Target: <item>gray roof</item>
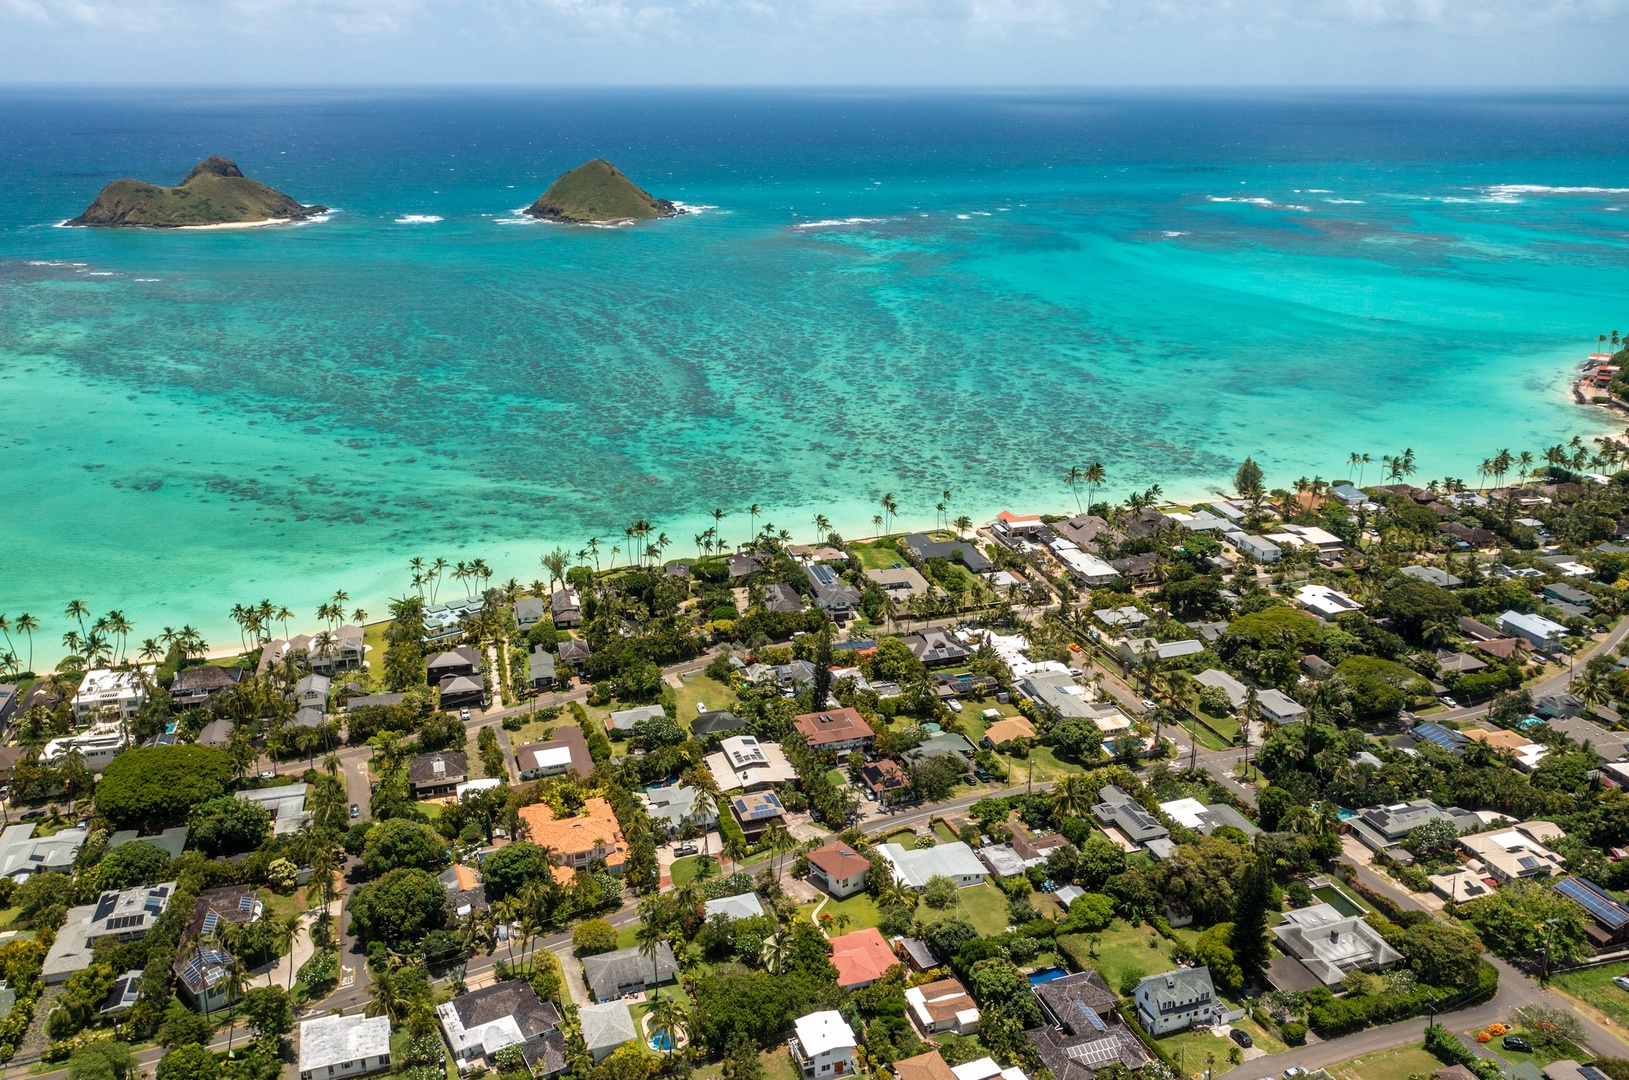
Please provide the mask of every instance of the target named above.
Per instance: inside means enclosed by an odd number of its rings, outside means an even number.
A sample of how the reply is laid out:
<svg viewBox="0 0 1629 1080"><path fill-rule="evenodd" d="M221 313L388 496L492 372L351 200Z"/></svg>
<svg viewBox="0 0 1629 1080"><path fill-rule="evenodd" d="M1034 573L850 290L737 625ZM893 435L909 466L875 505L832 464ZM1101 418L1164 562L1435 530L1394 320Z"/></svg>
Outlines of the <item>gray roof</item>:
<svg viewBox="0 0 1629 1080"><path fill-rule="evenodd" d="M300 1026L299 1068L301 1072L312 1072L367 1058L389 1057L391 1025L389 1018L384 1016L369 1018L354 1016L334 1015L305 1021Z"/></svg>
<svg viewBox="0 0 1629 1080"><path fill-rule="evenodd" d="M1224 826L1233 827L1252 837L1262 831L1230 805L1222 803L1208 805L1201 817L1200 831L1207 835Z"/></svg>
<svg viewBox="0 0 1629 1080"><path fill-rule="evenodd" d="M88 830L80 828L62 830L49 837L34 837L36 825L29 823L7 826L0 835L0 876L20 878L36 872L50 871L69 872L80 849L88 835Z"/></svg>
<svg viewBox="0 0 1629 1080"><path fill-rule="evenodd" d="M794 588L782 583L770 584L766 590L764 603L767 610L777 612L801 612L805 606L802 598Z"/></svg>
<svg viewBox="0 0 1629 1080"><path fill-rule="evenodd" d="M701 794L699 790L680 783L649 789L644 792L649 817L654 821L666 822L671 827L678 827L695 810Z"/></svg>
<svg viewBox="0 0 1629 1080"><path fill-rule="evenodd" d="M1145 977L1139 984L1137 990L1139 995L1146 991L1150 999L1157 1005L1170 1005L1180 1009L1186 1006L1215 1000L1214 984L1207 966L1193 968L1178 968L1171 971Z"/></svg>
<svg viewBox="0 0 1629 1080"><path fill-rule="evenodd" d="M748 892L736 895L707 901L704 905L704 912L708 919L721 914L730 919L738 919L765 915L764 909L755 893Z"/></svg>
<svg viewBox="0 0 1629 1080"><path fill-rule="evenodd" d="M670 947L662 941L654 962L634 947L583 958L582 963L585 979L596 1000L618 997L618 987L642 981L649 983L653 976L661 982L671 978L677 973L676 962Z"/></svg>
<svg viewBox="0 0 1629 1080"><path fill-rule="evenodd" d="M728 711L710 711L697 716L692 723L692 731L699 736L737 730L746 726L747 721Z"/></svg>
<svg viewBox="0 0 1629 1080"><path fill-rule="evenodd" d="M609 715L609 725L618 731L631 732L639 721L649 718L653 718L665 715L663 707L659 705L650 705L615 711Z"/></svg>
<svg viewBox="0 0 1629 1080"><path fill-rule="evenodd" d="M514 604L514 613L518 624L523 630L541 621L545 610L542 600L536 597L523 597L516 600Z"/></svg>
<svg viewBox="0 0 1629 1080"><path fill-rule="evenodd" d="M555 655L539 644L528 657L528 671L529 679L534 682L543 679L553 680L557 676Z"/></svg>
<svg viewBox="0 0 1629 1080"><path fill-rule="evenodd" d="M1101 823L1115 827L1134 843L1146 844L1150 841L1170 836L1169 830L1143 806L1121 789L1112 784L1104 786L1099 795L1100 802L1092 811Z"/></svg>
<svg viewBox="0 0 1629 1080"><path fill-rule="evenodd" d="M1330 904L1316 904L1286 913L1284 922L1271 930L1285 953L1296 957L1326 985L1333 986L1341 982L1350 970L1389 966L1402 959L1402 955L1360 917L1343 916Z"/></svg>
<svg viewBox="0 0 1629 1080"><path fill-rule="evenodd" d="M462 781L468 774L467 755L460 751L436 751L415 756L408 762L409 782L415 786Z"/></svg>
<svg viewBox="0 0 1629 1080"><path fill-rule="evenodd" d="M970 542L963 540L935 541L920 533L907 535L905 542L912 554L924 561L939 558L955 561L954 554L960 552L962 557L960 561L973 573L982 573L992 568L992 563Z"/></svg>
<svg viewBox="0 0 1629 1080"><path fill-rule="evenodd" d="M931 758L953 755L959 755L965 765L975 752L974 748L965 737L954 733L942 732L931 736L921 744L905 753L906 759L913 762Z"/></svg>
<svg viewBox="0 0 1629 1080"><path fill-rule="evenodd" d="M1402 568L1400 573L1413 579L1425 582L1445 588L1452 588L1463 584L1463 579L1435 567L1419 565L1410 565Z"/></svg>
<svg viewBox="0 0 1629 1080"><path fill-rule="evenodd" d="M345 706L348 710L362 707L381 706L396 706L402 704L405 699L405 694L398 692L354 697L348 699Z"/></svg>
<svg viewBox="0 0 1629 1080"><path fill-rule="evenodd" d="M142 836L135 830L122 830L111 835L108 845L110 850L134 842L142 842L151 844L166 852L172 858L178 857L183 853L190 830L185 826L177 826L165 830L159 834Z"/></svg>
<svg viewBox="0 0 1629 1080"><path fill-rule="evenodd" d="M507 1017L514 1020L523 1038L529 1039L541 1033L556 1029L560 1023L560 1014L552 1002L540 999L530 983L520 980L507 980L452 998L448 1003L466 1030L484 1026Z"/></svg>
<svg viewBox="0 0 1629 1080"><path fill-rule="evenodd" d="M103 937L132 938L144 935L167 907L176 889L176 882L170 881L163 884L103 892L95 903L71 908L42 965L42 972L48 982L61 980L51 978L82 970L92 964L94 942Z"/></svg>
<svg viewBox="0 0 1629 1080"><path fill-rule="evenodd" d="M579 1008L578 1019L585 1045L589 1052L598 1056L599 1052L613 1049L636 1038L637 1034L628 1004L620 1000L594 1005L586 1005Z"/></svg>

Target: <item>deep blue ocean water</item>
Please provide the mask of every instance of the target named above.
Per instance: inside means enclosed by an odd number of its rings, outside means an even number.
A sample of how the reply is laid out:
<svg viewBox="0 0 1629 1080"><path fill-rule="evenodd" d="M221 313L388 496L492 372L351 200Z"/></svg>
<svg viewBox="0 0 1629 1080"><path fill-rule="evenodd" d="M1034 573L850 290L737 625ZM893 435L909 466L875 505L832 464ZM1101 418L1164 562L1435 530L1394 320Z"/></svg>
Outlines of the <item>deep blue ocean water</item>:
<svg viewBox="0 0 1629 1080"><path fill-rule="evenodd" d="M228 607L264 597L307 613L339 587L377 614L405 588L408 557L486 558L502 577L538 578L538 553L598 536L606 553L635 518L650 519L682 555L720 506L727 539L745 538L748 503L800 537L822 512L848 535L869 534L880 495L894 492L907 525L929 525L947 487L953 514L1072 508L1064 470L1100 459L1114 499L1158 481L1168 493L1203 494L1253 453L1278 487L1300 476L1346 477L1348 454L1415 452L1424 476L1466 476L1499 447L1535 450L1610 422L1566 400L1565 378L1606 330L1629 330L1629 96L1141 95L710 92L184 92L0 93L0 456L9 497L0 563L0 612L34 611L58 639L67 598L126 611L142 636L189 621L229 641ZM174 183L212 152L302 200L338 209L319 224L235 231L102 231L56 228L118 176ZM606 156L653 193L705 209L678 219L622 229L563 228L517 217L561 171Z"/></svg>

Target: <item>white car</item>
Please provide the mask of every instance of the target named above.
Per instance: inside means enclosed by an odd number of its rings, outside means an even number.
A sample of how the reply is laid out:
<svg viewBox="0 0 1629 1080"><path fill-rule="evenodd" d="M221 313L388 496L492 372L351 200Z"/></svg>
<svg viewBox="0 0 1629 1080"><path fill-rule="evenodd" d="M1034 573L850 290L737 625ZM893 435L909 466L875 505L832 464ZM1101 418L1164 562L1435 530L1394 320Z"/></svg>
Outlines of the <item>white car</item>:
<svg viewBox="0 0 1629 1080"><path fill-rule="evenodd" d="M1301 1077L1308 1075L1308 1069L1301 1067L1291 1067L1284 1070L1283 1074L1284 1080L1294 1080L1294 1078Z"/></svg>
<svg viewBox="0 0 1629 1080"><path fill-rule="evenodd" d="M1143 699L1141 702L1143 709L1147 711L1151 711L1156 707L1155 702L1149 699Z"/></svg>
<svg viewBox="0 0 1629 1080"><path fill-rule="evenodd" d="M708 711L707 706L704 702L697 702L696 708L698 715L704 714Z"/></svg>
<svg viewBox="0 0 1629 1080"><path fill-rule="evenodd" d="M1629 976L1618 976L1611 979L1613 984L1624 990L1629 991Z"/></svg>
<svg viewBox="0 0 1629 1080"><path fill-rule="evenodd" d="M947 702L947 707L954 713L960 714L963 710L962 703L958 700L952 699Z"/></svg>

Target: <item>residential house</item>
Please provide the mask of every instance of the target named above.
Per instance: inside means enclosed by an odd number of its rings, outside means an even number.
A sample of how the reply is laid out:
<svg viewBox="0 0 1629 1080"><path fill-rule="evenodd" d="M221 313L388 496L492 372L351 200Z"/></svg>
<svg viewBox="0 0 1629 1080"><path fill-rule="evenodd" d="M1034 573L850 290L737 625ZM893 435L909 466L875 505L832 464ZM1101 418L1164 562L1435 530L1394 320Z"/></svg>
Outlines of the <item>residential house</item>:
<svg viewBox="0 0 1629 1080"><path fill-rule="evenodd" d="M784 819L785 810L775 792L764 791L731 795L728 800L733 817L749 841L754 841L766 831L773 822Z"/></svg>
<svg viewBox="0 0 1629 1080"><path fill-rule="evenodd" d="M1146 977L1140 981L1133 995L1139 1025L1151 1035L1158 1036L1197 1027L1211 1027L1219 1023L1228 1010L1216 992L1207 966L1189 968L1185 967Z"/></svg>
<svg viewBox="0 0 1629 1080"><path fill-rule="evenodd" d="M1525 641L1536 650L1550 650L1559 646L1567 632L1565 626L1538 615L1508 610L1496 619L1499 629L1512 636Z"/></svg>
<svg viewBox="0 0 1629 1080"><path fill-rule="evenodd" d="M590 656L590 646L586 640L574 638L560 640L556 646L557 666L576 672L580 672Z"/></svg>
<svg viewBox="0 0 1629 1080"><path fill-rule="evenodd" d="M1629 909L1611 893L1588 879L1571 875L1556 880L1552 887L1555 891L1573 902L1583 909L1586 919L1585 933L1595 947L1599 949L1622 944L1629 936Z"/></svg>
<svg viewBox="0 0 1629 1080"><path fill-rule="evenodd" d="M1342 551L1344 546L1343 541L1337 536L1320 527L1286 524L1281 527L1281 532L1290 536L1300 545L1316 547L1319 551L1321 557L1336 555Z"/></svg>
<svg viewBox="0 0 1629 1080"><path fill-rule="evenodd" d="M1362 610L1363 605L1344 592L1323 585L1309 584L1300 587L1295 594L1296 601L1313 614L1326 620L1335 618L1341 615Z"/></svg>
<svg viewBox="0 0 1629 1080"><path fill-rule="evenodd" d="M1157 662L1198 654L1204 650L1203 643L1195 639L1167 642L1161 642L1151 638L1130 638L1120 643L1116 651L1127 664L1140 664L1150 657Z"/></svg>
<svg viewBox="0 0 1629 1080"><path fill-rule="evenodd" d="M551 690L557 682L556 656L541 644L534 647L528 658L528 683L534 690Z"/></svg>
<svg viewBox="0 0 1629 1080"><path fill-rule="evenodd" d="M1217 669L1208 669L1193 676L1194 681L1203 686L1219 689L1226 693L1232 708L1237 709L1245 703L1248 691L1246 687L1234 677Z"/></svg>
<svg viewBox="0 0 1629 1080"><path fill-rule="evenodd" d="M610 712L605 724L609 730L631 735L639 721L666 716L664 708L659 705L648 705Z"/></svg>
<svg viewBox="0 0 1629 1080"><path fill-rule="evenodd" d="M1101 788L1098 805L1092 808L1093 817L1107 829L1112 829L1134 845L1144 847L1151 842L1169 838L1169 830L1139 802L1117 786L1110 784Z"/></svg>
<svg viewBox="0 0 1629 1080"><path fill-rule="evenodd" d="M1241 532L1223 534L1224 538L1242 554L1264 563L1272 563L1278 561L1282 555L1281 547L1265 537Z"/></svg>
<svg viewBox="0 0 1629 1080"><path fill-rule="evenodd" d="M319 635L311 639L307 647L308 664L313 671L332 673L337 671L358 669L363 666L366 650L363 627L344 624L325 638Z"/></svg>
<svg viewBox="0 0 1629 1080"><path fill-rule="evenodd" d="M855 1075L854 1051L857 1045L854 1034L839 1012L832 1010L812 1013L798 1018L794 1023L794 1036L789 1043L789 1050L802 1075L802 1080L834 1080Z"/></svg>
<svg viewBox="0 0 1629 1080"><path fill-rule="evenodd" d="M1210 835L1223 826L1237 829L1248 837L1253 837L1261 830L1231 806L1225 803L1205 804L1194 798L1183 798L1159 804L1161 811L1183 826Z"/></svg>
<svg viewBox="0 0 1629 1080"><path fill-rule="evenodd" d="M1548 718L1571 718L1581 716L1588 706L1582 699L1570 693L1557 693L1538 697L1535 701L1534 711L1540 716Z"/></svg>
<svg viewBox="0 0 1629 1080"><path fill-rule="evenodd" d="M926 578L914 567L902 566L893 568L866 570L866 577L879 587L883 593L901 607L916 597L930 595L932 590Z"/></svg>
<svg viewBox="0 0 1629 1080"><path fill-rule="evenodd" d="M751 734L722 738L719 751L705 757L706 764L722 792L763 790L796 779L796 774L779 745L760 741Z"/></svg>
<svg viewBox="0 0 1629 1080"><path fill-rule="evenodd" d="M453 649L433 654L426 661L426 665L429 682L433 685L438 685L440 681L449 676L472 676L484 669L480 652L471 646L462 645Z"/></svg>
<svg viewBox="0 0 1629 1080"><path fill-rule="evenodd" d="M172 701L178 709L199 706L213 696L223 693L236 685L244 673L241 668L231 668L210 664L203 664L177 672L171 681L170 690ZM0 705L0 720L4 719L3 715L4 709ZM0 686L0 696L5 688Z"/></svg>
<svg viewBox="0 0 1629 1080"><path fill-rule="evenodd" d="M892 1068L895 1080L957 1080L955 1073L945 1061L938 1049L934 1049L893 1063Z"/></svg>
<svg viewBox="0 0 1629 1080"><path fill-rule="evenodd" d="M719 916L731 921L740 919L764 916L766 914L757 894L750 892L707 900L703 905L704 917L709 921Z"/></svg>
<svg viewBox="0 0 1629 1080"><path fill-rule="evenodd" d="M63 829L48 837L35 837L35 823L8 825L0 834L0 876L8 877L20 884L32 874L42 872L71 873L78 854L88 835L87 828Z"/></svg>
<svg viewBox="0 0 1629 1080"><path fill-rule="evenodd" d="M235 727L234 721L224 718L207 723L199 732L195 740L195 744L204 746L222 748L229 746Z"/></svg>
<svg viewBox="0 0 1629 1080"><path fill-rule="evenodd" d="M541 598L528 596L516 599L513 608L517 626L521 632L525 633L541 622L545 612L544 602Z"/></svg>
<svg viewBox="0 0 1629 1080"><path fill-rule="evenodd" d="M459 918L463 918L476 911L486 911L490 908L483 883L477 871L460 863L454 863L437 876L446 891L449 909Z"/></svg>
<svg viewBox="0 0 1629 1080"><path fill-rule="evenodd" d="M891 802L896 793L907 792L910 786L910 777L895 760L884 758L865 764L861 770L860 782L885 804Z"/></svg>
<svg viewBox="0 0 1629 1080"><path fill-rule="evenodd" d="M570 629L579 626L583 620L580 597L576 590L568 586L555 591L551 595L550 604L553 624L558 629Z"/></svg>
<svg viewBox="0 0 1629 1080"><path fill-rule="evenodd" d="M921 744L905 752L904 757L913 765L933 758L946 757L954 759L953 764L965 771L971 767L970 763L975 751L973 746L961 735L950 732L941 732L930 736Z"/></svg>
<svg viewBox="0 0 1629 1080"><path fill-rule="evenodd" d="M932 629L902 637L901 642L909 648L914 656L928 667L957 663L971 655L971 650L943 630Z"/></svg>
<svg viewBox="0 0 1629 1080"><path fill-rule="evenodd" d="M1572 608L1581 610L1581 614L1587 614L1594 604L1596 598L1590 593L1564 582L1544 584L1542 594L1559 605L1568 605Z"/></svg>
<svg viewBox="0 0 1629 1080"><path fill-rule="evenodd" d="M225 886L201 891L195 898L188 922L182 934L172 967L185 997L201 1012L211 1012L228 1004L229 996L227 981L233 958L219 946L215 934L222 923L248 923L260 919L264 907L247 886Z"/></svg>
<svg viewBox="0 0 1629 1080"><path fill-rule="evenodd" d="M104 938L119 942L135 941L144 936L167 907L178 883L171 881L163 884L102 892L95 904L71 907L43 962L40 975L43 985L54 985L65 981L74 973L85 969L94 963L94 945Z"/></svg>
<svg viewBox="0 0 1629 1080"><path fill-rule="evenodd" d="M125 725L118 723L94 724L84 732L52 739L41 749L40 760L42 764L54 764L72 751L77 751L87 769L93 773L99 772L106 768L116 756L129 747Z"/></svg>
<svg viewBox="0 0 1629 1080"><path fill-rule="evenodd" d="M715 800L704 791L678 783L666 786L646 789L641 795L653 827L666 833L670 837L678 837L689 825L704 832L717 826L719 821Z"/></svg>
<svg viewBox="0 0 1629 1080"><path fill-rule="evenodd" d="M23 757L28 748L20 746L0 746L0 787L8 787L12 780L15 766Z"/></svg>
<svg viewBox="0 0 1629 1080"><path fill-rule="evenodd" d="M1044 523L1040 515L1020 515L1004 509L991 523L991 529L999 537L1011 540L1033 536L1044 529Z"/></svg>
<svg viewBox="0 0 1629 1080"><path fill-rule="evenodd" d="M750 576L759 572L767 565L769 560L766 556L749 553L742 553L731 556L728 565L728 571L730 579L736 579Z"/></svg>
<svg viewBox="0 0 1629 1080"><path fill-rule="evenodd" d="M1529 821L1507 828L1462 836L1459 841L1461 848L1481 863L1489 874L1500 884L1519 878L1556 876L1563 873L1564 860L1547 845L1566 835L1559 825L1544 821Z"/></svg>
<svg viewBox="0 0 1629 1080"><path fill-rule="evenodd" d="M479 1068L497 1070L497 1053L506 1048L541 1040L560 1027L561 1017L553 1003L541 999L527 980L506 980L459 995L437 1007L436 1011L460 1074Z"/></svg>
<svg viewBox="0 0 1629 1080"><path fill-rule="evenodd" d="M877 849L893 868L895 879L915 890L922 890L931 878L937 875L947 876L960 888L983 882L986 870L965 842L957 841L937 845L931 848L906 850L900 844L880 844Z"/></svg>
<svg viewBox="0 0 1629 1080"><path fill-rule="evenodd" d="M900 962L878 930L869 927L830 939L832 954L831 959L838 972L837 983L843 989L856 990L882 979L889 969Z"/></svg>
<svg viewBox="0 0 1629 1080"><path fill-rule="evenodd" d="M1262 718L1279 725L1302 721L1308 710L1289 696L1276 689L1268 688L1258 692L1257 702Z"/></svg>
<svg viewBox="0 0 1629 1080"><path fill-rule="evenodd" d="M1035 735L1034 724L1020 714L998 720L988 725L982 743L991 748L999 747L1018 738L1033 739Z"/></svg>
<svg viewBox="0 0 1629 1080"><path fill-rule="evenodd" d="M1112 633L1122 633L1140 628L1149 620L1149 616L1134 606L1126 605L1121 607L1094 611L1093 616L1095 621L1104 629Z"/></svg>
<svg viewBox="0 0 1629 1080"><path fill-rule="evenodd" d="M629 1007L625 1001L618 1000L599 1004L580 1006L578 1016L585 1046L593 1061L597 1063L622 1046L637 1039L639 1035Z"/></svg>
<svg viewBox="0 0 1629 1080"><path fill-rule="evenodd" d="M925 1034L936 1034L948 1032L960 1035L971 1035L977 1031L980 1014L978 1008L959 980L952 977L918 986L907 988L905 992L906 1001L919 1030Z"/></svg>
<svg viewBox="0 0 1629 1080"><path fill-rule="evenodd" d="M834 751L839 753L866 748L874 738L873 730L853 707L840 709L804 714L794 717L793 727L805 738L812 749Z"/></svg>
<svg viewBox="0 0 1629 1080"><path fill-rule="evenodd" d="M147 686L156 672L156 665L147 665L137 670L112 670L104 668L91 669L84 674L70 707L75 722L84 722L88 717L104 715L119 718L129 718L148 700Z"/></svg>
<svg viewBox="0 0 1629 1080"><path fill-rule="evenodd" d="M870 861L841 839L836 839L808 853L808 881L835 898L842 899L865 889L867 875L871 867Z"/></svg>
<svg viewBox="0 0 1629 1080"><path fill-rule="evenodd" d="M959 563L974 573L981 574L993 568L993 564L970 542L958 539L945 541L935 541L920 533L912 533L905 538L906 549L914 559L923 562L938 558Z"/></svg>
<svg viewBox="0 0 1629 1080"><path fill-rule="evenodd" d="M1350 484L1342 483L1331 488L1331 494L1346 507L1358 507L1367 501L1367 496L1360 490Z"/></svg>
<svg viewBox="0 0 1629 1080"><path fill-rule="evenodd" d="M1119 579L1120 574L1112 565L1098 556L1080 548L1071 541L1058 536L1049 546L1053 555L1079 584L1092 588L1108 585Z"/></svg>
<svg viewBox="0 0 1629 1080"><path fill-rule="evenodd" d="M412 794L415 799L434 798L452 794L460 784L468 779L467 756L463 751L436 751L415 756L408 762L408 777Z"/></svg>
<svg viewBox="0 0 1629 1080"><path fill-rule="evenodd" d="M536 803L521 808L518 812L528 831L528 838L532 843L549 848L557 854L562 868L581 870L601 861L612 874L620 873L629 853L620 828L609 802L599 796L590 796L584 800L583 808L577 816L556 819L548 803Z"/></svg>
<svg viewBox="0 0 1629 1080"><path fill-rule="evenodd" d="M234 793L236 798L257 803L267 810L272 819L273 835L280 836L297 832L311 820L313 814L304 807L309 785L301 783L242 790Z"/></svg>
<svg viewBox="0 0 1629 1080"><path fill-rule="evenodd" d="M745 718L737 717L733 712L722 710L703 712L692 721L692 732L699 738L735 731L747 726L748 722Z"/></svg>
<svg viewBox="0 0 1629 1080"><path fill-rule="evenodd" d="M1347 828L1373 851L1382 851L1400 844L1413 829L1432 821L1443 820L1451 822L1460 832L1479 827L1482 821L1475 814L1456 808L1444 809L1431 800L1422 798L1406 802L1368 808L1346 821Z"/></svg>
<svg viewBox="0 0 1629 1080"><path fill-rule="evenodd" d="M1448 649L1437 649L1436 656L1440 670L1445 674L1468 674L1483 670L1487 667L1486 663L1466 653Z"/></svg>
<svg viewBox="0 0 1629 1080"><path fill-rule="evenodd" d="M336 1014L301 1022L298 1066L301 1080L315 1080L366 1075L390 1070L391 1060L391 1022L387 1016L363 1017Z"/></svg>
<svg viewBox="0 0 1629 1080"><path fill-rule="evenodd" d="M21 699L19 688L13 684L0 684L0 734L4 731L18 712Z"/></svg>
<svg viewBox="0 0 1629 1080"><path fill-rule="evenodd" d="M770 612L785 613L796 613L805 610L805 603L801 595L792 587L783 583L773 583L765 589L764 607Z"/></svg>
<svg viewBox="0 0 1629 1080"><path fill-rule="evenodd" d="M650 988L674 981L677 971L675 956L665 940L658 945L654 959L642 953L637 946L586 957L581 960L585 983L594 1001L602 1003L643 992Z"/></svg>
<svg viewBox="0 0 1629 1080"><path fill-rule="evenodd" d="M1024 1033L1056 1080L1094 1080L1098 1071L1111 1064L1130 1070L1146 1065L1151 1057L1118 1012L1118 998L1097 971L1089 970L1034 985L1032 990L1038 1000L1046 1023Z"/></svg>
<svg viewBox="0 0 1629 1080"><path fill-rule="evenodd" d="M529 781L571 772L584 779L593 775L595 767L587 747L585 735L577 725L568 723L552 730L550 739L521 746L514 753L520 781Z"/></svg>
<svg viewBox="0 0 1629 1080"><path fill-rule="evenodd" d="M1403 576L1447 589L1457 588L1463 584L1463 579L1444 570L1435 567L1422 565L1410 565L1402 568L1400 572Z"/></svg>
<svg viewBox="0 0 1629 1080"><path fill-rule="evenodd" d="M1383 970L1394 966L1403 960L1402 954L1385 941L1361 916L1345 916L1328 903L1319 903L1285 913L1284 922L1271 929L1279 947L1287 956L1293 956L1327 987L1339 986L1349 972L1356 970Z"/></svg>
<svg viewBox="0 0 1629 1080"><path fill-rule="evenodd" d="M1330 677L1334 672L1334 666L1321 657L1314 654L1309 654L1302 657L1299 667L1309 678L1320 679Z"/></svg>
<svg viewBox="0 0 1629 1080"><path fill-rule="evenodd" d="M804 572L812 587L815 603L840 625L859 614L862 595L859 589L843 580L834 568L824 564L817 563L804 566Z"/></svg>

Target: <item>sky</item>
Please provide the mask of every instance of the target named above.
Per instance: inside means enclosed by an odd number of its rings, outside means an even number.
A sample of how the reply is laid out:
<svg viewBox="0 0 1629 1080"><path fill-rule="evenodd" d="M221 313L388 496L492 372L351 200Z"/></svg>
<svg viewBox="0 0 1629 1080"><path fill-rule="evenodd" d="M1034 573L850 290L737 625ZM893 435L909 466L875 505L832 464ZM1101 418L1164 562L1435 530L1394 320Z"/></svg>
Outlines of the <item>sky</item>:
<svg viewBox="0 0 1629 1080"><path fill-rule="evenodd" d="M839 86L1123 86L1616 87L1629 82L1629 0L0 0L0 84L560 85Z"/></svg>

